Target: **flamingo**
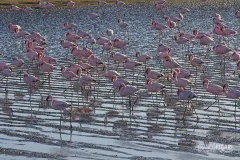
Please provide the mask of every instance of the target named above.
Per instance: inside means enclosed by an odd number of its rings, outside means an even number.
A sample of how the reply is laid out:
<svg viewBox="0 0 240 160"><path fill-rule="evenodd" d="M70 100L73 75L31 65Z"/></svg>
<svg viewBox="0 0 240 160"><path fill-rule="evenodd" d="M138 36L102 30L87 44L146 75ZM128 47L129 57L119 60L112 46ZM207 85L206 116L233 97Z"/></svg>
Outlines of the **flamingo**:
<svg viewBox="0 0 240 160"><path fill-rule="evenodd" d="M186 100L188 101L188 105L186 105L183 117L182 119L186 118L185 117L185 115L187 108L188 106L189 108L189 104L191 100L197 97L197 95L193 92L190 90L183 90L183 88L179 88L177 92L177 94L180 100ZM194 108L195 113L197 117L198 120L198 118L197 114Z"/></svg>
<svg viewBox="0 0 240 160"><path fill-rule="evenodd" d="M61 130L62 113L62 111L66 111L67 107L68 109L70 106L72 111L72 105L67 103L63 101L61 101L53 100L53 99L52 95L48 95L47 99L46 97L46 101L47 101L49 106L53 109L58 110L60 110L60 115L61 113L60 118L60 126L59 130ZM72 133L72 129L71 118L72 120L71 115L71 111L68 113L70 113L70 130Z"/></svg>
<svg viewBox="0 0 240 160"><path fill-rule="evenodd" d="M110 40L108 38L104 37L100 37L96 38L96 43L99 45L104 45L104 44L109 42Z"/></svg>
<svg viewBox="0 0 240 160"><path fill-rule="evenodd" d="M125 42L119 39L120 38L115 38L113 42L113 47L120 49L121 49L121 50L123 53L123 49L128 43L129 42Z"/></svg>
<svg viewBox="0 0 240 160"><path fill-rule="evenodd" d="M185 14L191 11L187 8L180 8L180 12L181 14Z"/></svg>
<svg viewBox="0 0 240 160"><path fill-rule="evenodd" d="M168 7L164 4L162 4L156 3L155 6L156 9L160 11L168 10L167 9Z"/></svg>
<svg viewBox="0 0 240 160"><path fill-rule="evenodd" d="M235 13L235 17L239 19L240 19L240 11L236 11Z"/></svg>
<svg viewBox="0 0 240 160"><path fill-rule="evenodd" d="M61 40L60 43L63 48L72 48L78 46L74 43L69 41ZM66 55L66 60L68 56L68 52Z"/></svg>
<svg viewBox="0 0 240 160"><path fill-rule="evenodd" d="M235 51L236 52L232 52L234 53L231 55L233 61L236 62L240 61L240 54Z"/></svg>
<svg viewBox="0 0 240 160"><path fill-rule="evenodd" d="M147 88L148 92L155 93L156 93L156 100L157 98L157 93L163 91L164 88L165 90L166 86L160 83L152 83L152 79L148 78L147 81ZM152 99L154 103L153 96L152 98Z"/></svg>
<svg viewBox="0 0 240 160"><path fill-rule="evenodd" d="M98 6L101 7L103 7L107 5L108 4L104 1L99 0L98 2Z"/></svg>
<svg viewBox="0 0 240 160"><path fill-rule="evenodd" d="M196 67L196 77L197 75L197 68L199 67L202 71L203 73L204 71L203 66L201 66L205 63L204 62L202 59L194 57L192 53L190 53L189 55L188 53L188 58L190 62L190 64L194 67Z"/></svg>
<svg viewBox="0 0 240 160"><path fill-rule="evenodd" d="M129 101L130 113L133 109L131 103L131 96L135 95L135 94L138 90L136 87L129 85L126 86L123 82L119 87L119 94L123 97L129 97Z"/></svg>
<svg viewBox="0 0 240 160"><path fill-rule="evenodd" d="M103 69L104 73L104 76L107 78L113 80L111 79L115 76L120 76L120 72L119 74L117 71L113 70L107 70L107 66L104 65Z"/></svg>
<svg viewBox="0 0 240 160"><path fill-rule="evenodd" d="M70 30L74 29L74 31L77 27L77 25L73 23L65 22L64 21L64 26L66 30Z"/></svg>
<svg viewBox="0 0 240 160"><path fill-rule="evenodd" d="M210 83L209 85L209 80L208 79L204 79L203 84L205 91L214 95L215 95L215 97L216 101L208 107L207 106L206 111L207 109L218 101L218 105L219 104L219 100L218 96L223 94L223 90L222 86L214 84L212 84Z"/></svg>
<svg viewBox="0 0 240 160"><path fill-rule="evenodd" d="M235 100L235 112L236 110L237 104L236 106L237 102L236 104L237 101L240 97L240 90L232 89L234 88L229 88L229 85L228 84L224 84L223 86L223 90L225 94L226 98L233 99Z"/></svg>
<svg viewBox="0 0 240 160"><path fill-rule="evenodd" d="M173 67L174 68L181 68L181 64L180 66L174 59L169 56L166 56L163 60L163 64L165 68L170 68L172 72Z"/></svg>
<svg viewBox="0 0 240 160"><path fill-rule="evenodd" d="M191 85L191 81L185 78L178 78L178 74L180 73L174 71L172 75L171 73L169 74L168 75L168 79L171 78L174 82L175 86L178 87L184 88L189 85Z"/></svg>
<svg viewBox="0 0 240 160"><path fill-rule="evenodd" d="M112 81L114 88L119 88L121 84L125 84L126 85L131 83L129 82L128 81L123 79L119 79L115 74L112 78Z"/></svg>
<svg viewBox="0 0 240 160"><path fill-rule="evenodd" d="M132 61L128 58L125 62L124 64L124 68L127 69L129 69L133 71L133 82L134 80L134 72L137 67L143 64L138 62ZM125 73L126 75L126 72Z"/></svg>
<svg viewBox="0 0 240 160"><path fill-rule="evenodd" d="M75 2L71 1L67 1L66 6L69 7L74 7L75 6Z"/></svg>
<svg viewBox="0 0 240 160"><path fill-rule="evenodd" d="M20 9L21 8L15 5L11 5L10 8L10 10L15 11L19 11Z"/></svg>
<svg viewBox="0 0 240 160"><path fill-rule="evenodd" d="M73 73L77 75L79 72L79 70L82 70L82 66L79 64L70 63L70 65L68 69L69 70L73 72Z"/></svg>
<svg viewBox="0 0 240 160"><path fill-rule="evenodd" d="M149 78L156 80L161 78L164 77L164 74L160 73L161 72L152 71L152 70L149 66L146 70L146 77Z"/></svg>
<svg viewBox="0 0 240 160"><path fill-rule="evenodd" d="M145 65L145 71L146 69L146 64L150 59L151 61L152 57L148 55L144 55L144 53L142 56L140 52L136 52L136 60L141 63L144 63Z"/></svg>
<svg viewBox="0 0 240 160"><path fill-rule="evenodd" d="M9 23L8 27L10 31L15 32L17 30L15 29L20 30L21 30L21 26L19 25L15 25L11 23Z"/></svg>
<svg viewBox="0 0 240 160"><path fill-rule="evenodd" d="M18 57L15 56L13 59L13 64L15 68L19 69L23 67L24 63L24 61L23 60L18 58ZM21 69L19 73L20 75L20 82L21 80L21 71L22 73Z"/></svg>
<svg viewBox="0 0 240 160"><path fill-rule="evenodd" d="M157 50L159 52L170 52L170 48L167 46L163 44L159 44Z"/></svg>
<svg viewBox="0 0 240 160"><path fill-rule="evenodd" d="M45 72L49 73L48 74L48 76L49 88L51 85L50 79L51 77L51 72L53 72L56 68L57 70L57 68L53 66L54 65L48 63L44 61L43 61L39 63L40 67L39 66L40 71Z"/></svg>
<svg viewBox="0 0 240 160"><path fill-rule="evenodd" d="M20 28L15 28L15 36L18 38L26 38L31 34L29 32L18 29Z"/></svg>
<svg viewBox="0 0 240 160"><path fill-rule="evenodd" d="M25 7L27 8L24 8L24 12L28 14L30 14L33 10L33 9L29 7Z"/></svg>
<svg viewBox="0 0 240 160"><path fill-rule="evenodd" d="M154 20L152 22L152 29L159 31L159 36L158 34L159 38L159 42L160 44L161 36L164 36L162 35L164 30L167 28L169 28L165 25L161 24L158 22Z"/></svg>
<svg viewBox="0 0 240 160"><path fill-rule="evenodd" d="M44 53L39 53L38 56L39 61L44 61L50 64L56 64L57 60L51 56L47 56L42 54Z"/></svg>
<svg viewBox="0 0 240 160"><path fill-rule="evenodd" d="M179 78L183 78L190 79L192 76L190 72L190 71L187 70L182 68L175 68L174 70L177 74Z"/></svg>
<svg viewBox="0 0 240 160"><path fill-rule="evenodd" d="M66 36L66 40L67 40L76 44L77 44L77 41L81 39L81 37L77 35L70 32L67 32Z"/></svg>
<svg viewBox="0 0 240 160"><path fill-rule="evenodd" d="M108 37L113 36L114 32L112 29L107 29L106 32L107 36L110 36Z"/></svg>
<svg viewBox="0 0 240 160"><path fill-rule="evenodd" d="M92 66L93 66L96 68L96 72L99 76L98 70L98 67L104 64L105 63L98 58L93 55L90 55L88 59L88 63Z"/></svg>
<svg viewBox="0 0 240 160"><path fill-rule="evenodd" d="M6 82L5 91L7 91L8 83L8 76L9 78L12 74L12 70L13 68L11 65L9 68L5 69L0 72L1 76L2 76L4 77L0 80L4 80L2 79L6 78Z"/></svg>
<svg viewBox="0 0 240 160"><path fill-rule="evenodd" d="M126 4L122 1L117 0L116 2L116 6L119 7L121 7L125 5Z"/></svg>

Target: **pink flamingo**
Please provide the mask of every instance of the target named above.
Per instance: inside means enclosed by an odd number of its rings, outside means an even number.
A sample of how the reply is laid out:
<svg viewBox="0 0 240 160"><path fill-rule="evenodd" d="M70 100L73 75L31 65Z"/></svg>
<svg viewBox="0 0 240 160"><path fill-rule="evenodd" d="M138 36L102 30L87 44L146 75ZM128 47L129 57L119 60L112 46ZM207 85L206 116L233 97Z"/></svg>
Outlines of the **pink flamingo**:
<svg viewBox="0 0 240 160"><path fill-rule="evenodd" d="M134 71L133 72L133 82L134 80L134 72L137 67L143 64L138 62L132 61L128 58L125 62L124 64L124 68L127 69ZM126 72L125 73L126 75Z"/></svg>
<svg viewBox="0 0 240 160"><path fill-rule="evenodd" d="M235 100L235 111L236 113L237 101L240 97L240 90L232 89L234 88L229 88L229 85L228 84L224 84L223 86L223 90L225 94L226 98L233 99Z"/></svg>
<svg viewBox="0 0 240 160"><path fill-rule="evenodd" d="M129 97L129 102L130 112L133 111L133 106L131 104L131 96L135 95L135 94L138 90L136 87L129 85L126 86L124 83L122 83L119 88L119 92L122 97Z"/></svg>
<svg viewBox="0 0 240 160"><path fill-rule="evenodd" d="M128 27L128 23L123 21L121 18L118 18L118 22L120 27L123 28L124 28Z"/></svg>
<svg viewBox="0 0 240 160"><path fill-rule="evenodd" d="M210 83L209 85L209 80L208 79L204 79L203 84L205 91L214 95L215 95L215 97L216 101L208 107L207 106L206 110L211 106L217 102L218 102L219 105L219 100L218 96L223 94L223 90L222 86L214 84L212 84ZM219 109L220 111L220 108Z"/></svg>
<svg viewBox="0 0 240 160"><path fill-rule="evenodd" d="M29 32L20 30L21 29L15 28L15 36L18 38L26 38L31 34Z"/></svg>
<svg viewBox="0 0 240 160"><path fill-rule="evenodd" d="M70 65L68 69L69 70L73 72L73 73L77 75L77 74L80 72L78 71L83 69L81 65L79 64L70 63Z"/></svg>
<svg viewBox="0 0 240 160"><path fill-rule="evenodd" d="M164 91L162 90L166 88L166 86L160 83L152 83L152 79L148 78L147 81L147 88L148 92L155 93L156 93L156 98L157 100L157 96L158 92ZM153 95L152 97L153 102L154 104Z"/></svg>
<svg viewBox="0 0 240 160"><path fill-rule="evenodd" d="M48 76L49 88L51 85L50 79L51 77L51 72L53 72L56 68L57 70L57 68L53 66L54 65L48 63L44 61L43 61L39 63L40 69L39 67L40 71L45 72L49 73L48 74Z"/></svg>
<svg viewBox="0 0 240 160"><path fill-rule="evenodd" d="M171 29L176 27L177 26L176 22L173 21L169 18L171 17L166 17L165 20L166 21L169 28L171 28Z"/></svg>
<svg viewBox="0 0 240 160"><path fill-rule="evenodd" d="M90 55L88 59L88 63L92 66L93 66L96 68L96 72L99 76L98 70L98 67L104 64L104 62L103 62L98 58L93 55Z"/></svg>
<svg viewBox="0 0 240 160"><path fill-rule="evenodd" d="M117 8L118 7L121 7L126 4L122 1L117 0L116 3Z"/></svg>
<svg viewBox="0 0 240 160"><path fill-rule="evenodd" d="M152 71L150 67L149 66L146 70L146 77L149 78L156 80L161 78L164 77L164 74L160 73L161 72Z"/></svg>
<svg viewBox="0 0 240 160"><path fill-rule="evenodd" d="M121 49L122 53L123 53L124 46L125 47L128 43L129 42L125 42L119 39L120 38L115 38L113 42L113 47L120 49Z"/></svg>
<svg viewBox="0 0 240 160"><path fill-rule="evenodd" d="M194 67L196 67L196 77L197 75L197 68L199 67L202 71L203 73L204 71L203 66L201 66L205 63L204 62L202 59L194 57L192 53L190 53L189 55L188 53L188 58L190 62L190 64Z"/></svg>
<svg viewBox="0 0 240 160"><path fill-rule="evenodd" d="M140 52L136 52L136 60L141 63L144 63L145 65L145 71L146 69L146 63L152 59L152 57L151 56L142 54L142 56Z"/></svg>
<svg viewBox="0 0 240 160"><path fill-rule="evenodd" d="M114 87L117 88L119 88L121 84L125 84L126 85L130 83L128 81L123 79L119 79L115 74L112 78L112 82Z"/></svg>
<svg viewBox="0 0 240 160"><path fill-rule="evenodd" d="M82 39L81 38L81 37L77 35L70 32L67 32L66 36L66 40L67 40L76 44L77 44L77 41Z"/></svg>
<svg viewBox="0 0 240 160"><path fill-rule="evenodd" d="M104 44L102 47L102 58L104 55L104 51L108 51L112 50L113 46L112 42L108 41L110 42Z"/></svg>
<svg viewBox="0 0 240 160"><path fill-rule="evenodd" d="M157 4L154 5L157 10L162 11L167 10L168 7L164 4L155 3Z"/></svg>
<svg viewBox="0 0 240 160"><path fill-rule="evenodd" d="M23 67L24 63L24 61L23 60L18 58L19 57L14 57L13 60L13 64L15 68L20 69ZM21 80L21 74L22 70L21 69L19 73L20 75L20 82Z"/></svg>
<svg viewBox="0 0 240 160"><path fill-rule="evenodd" d="M11 68L11 65L7 63L3 62L0 62L0 72L4 70L9 68L10 66Z"/></svg>
<svg viewBox="0 0 240 160"><path fill-rule="evenodd" d="M232 52L234 53L231 55L233 61L236 62L240 61L240 54L235 51L236 52Z"/></svg>
<svg viewBox="0 0 240 160"><path fill-rule="evenodd" d="M99 8L100 7L103 7L108 4L104 1L99 0L98 3Z"/></svg>
<svg viewBox="0 0 240 160"><path fill-rule="evenodd" d="M187 8L180 8L180 12L181 14L185 14L191 11Z"/></svg>
<svg viewBox="0 0 240 160"><path fill-rule="evenodd" d="M163 31L168 28L166 25L161 24L158 22L154 20L152 22L152 29L159 31L159 33L158 38L159 36L159 43L161 39L162 36L163 38Z"/></svg>
<svg viewBox="0 0 240 160"><path fill-rule="evenodd" d="M75 2L71 1L67 1L66 6L69 7L74 7L75 6Z"/></svg>
<svg viewBox="0 0 240 160"><path fill-rule="evenodd" d="M53 97L51 95L47 95L49 96L46 98L46 100L48 103L49 107L51 107L51 108L56 110L60 110L60 115L61 113L60 118L60 126L59 130L61 130L62 113L63 110L64 112L67 108L71 107L71 109L72 111L72 105L67 103L63 101L61 101L53 100ZM72 119L71 115L71 111L69 113L70 115L70 130L72 133L72 128L71 119Z"/></svg>
<svg viewBox="0 0 240 160"><path fill-rule="evenodd" d="M64 21L64 26L66 30L70 30L74 29L74 31L77 27L77 25L73 23L65 22Z"/></svg>
<svg viewBox="0 0 240 160"><path fill-rule="evenodd" d="M15 29L20 30L21 30L21 26L19 25L15 25L11 23L9 23L8 27L10 31L15 32L17 30Z"/></svg>
<svg viewBox="0 0 240 160"><path fill-rule="evenodd" d="M29 7L25 7L27 8L24 8L24 12L28 14L32 14L30 13L34 10L33 9Z"/></svg>
<svg viewBox="0 0 240 160"><path fill-rule="evenodd" d="M172 75L171 72L168 76L168 80L170 78L173 80L176 87L180 87L184 88L189 85L191 85L191 81L185 78L178 78L178 74L180 73L174 71Z"/></svg>
<svg viewBox="0 0 240 160"><path fill-rule="evenodd" d="M240 11L236 11L235 13L235 17L239 19L240 19Z"/></svg>
<svg viewBox="0 0 240 160"><path fill-rule="evenodd" d="M158 0L157 4L164 4L166 1L167 0Z"/></svg>
<svg viewBox="0 0 240 160"><path fill-rule="evenodd" d="M108 38L104 37L100 37L96 38L96 43L99 45L104 45L104 44L109 42L110 40Z"/></svg>
<svg viewBox="0 0 240 160"><path fill-rule="evenodd" d="M69 41L61 40L60 43L63 48L72 48L78 46L74 43ZM66 55L66 60L68 57L68 52Z"/></svg>
<svg viewBox="0 0 240 160"><path fill-rule="evenodd" d="M42 54L44 53L39 53L38 56L39 61L44 61L50 64L56 64L57 60L51 56L47 56Z"/></svg>
<svg viewBox="0 0 240 160"><path fill-rule="evenodd" d="M109 79L112 80L113 77L115 76L119 77L117 76L120 76L120 73L116 72L118 71L113 70L109 70L108 71L107 66L104 65L103 69L104 73L104 76Z"/></svg>
<svg viewBox="0 0 240 160"><path fill-rule="evenodd" d="M167 46L163 44L159 44L157 50L159 52L170 52L170 48Z"/></svg>
<svg viewBox="0 0 240 160"><path fill-rule="evenodd" d="M4 77L0 80L4 80L2 79L6 78L6 82L5 91L7 91L8 83L8 76L9 78L12 74L12 70L13 68L11 65L9 68L5 69L0 72L1 76L2 76Z"/></svg>
<svg viewBox="0 0 240 160"><path fill-rule="evenodd" d="M189 73L191 72L187 70L182 68L175 68L174 70L177 74L179 78L184 78L189 79L193 76Z"/></svg>
<svg viewBox="0 0 240 160"><path fill-rule="evenodd" d="M21 9L19 7L15 5L11 5L10 8L10 10L15 11L19 11Z"/></svg>
<svg viewBox="0 0 240 160"><path fill-rule="evenodd" d="M45 49L44 47L37 45L39 46L35 45L34 47L33 42L30 42L30 41L26 44L26 48L27 50L30 49L39 53L43 52Z"/></svg>
<svg viewBox="0 0 240 160"><path fill-rule="evenodd" d="M177 92L177 94L180 100L187 100L188 105L186 105L183 116L182 120L183 119L185 118L185 114L187 109L188 106L189 108L189 104L191 100L197 97L197 95L193 92L190 90L183 90L183 88L179 88ZM194 108L195 113L197 117L198 120L198 118L197 114Z"/></svg>
<svg viewBox="0 0 240 160"><path fill-rule="evenodd" d="M32 75L26 74L25 72L23 80L29 87L30 85L30 88L35 87L36 87L36 85L40 80L36 77Z"/></svg>
<svg viewBox="0 0 240 160"><path fill-rule="evenodd" d="M169 56L166 56L163 60L163 64L165 68L171 69L171 73L172 71L172 69L175 68L181 68L181 64L180 66L174 59Z"/></svg>

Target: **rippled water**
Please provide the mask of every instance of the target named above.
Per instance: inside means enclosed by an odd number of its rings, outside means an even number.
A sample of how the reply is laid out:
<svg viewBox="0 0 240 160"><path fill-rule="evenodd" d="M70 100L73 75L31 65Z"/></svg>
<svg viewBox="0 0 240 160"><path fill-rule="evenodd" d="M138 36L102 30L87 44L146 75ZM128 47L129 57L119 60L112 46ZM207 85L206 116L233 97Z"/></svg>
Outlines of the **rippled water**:
<svg viewBox="0 0 240 160"><path fill-rule="evenodd" d="M26 85L15 76L18 72L14 72L9 81L7 92L5 90L6 83L1 81L0 90L0 105L1 109L0 116L0 155L2 159L23 159L97 159L179 159L239 159L240 154L239 139L239 102L237 102L237 111L235 112L234 102L221 96L219 106L215 104L207 111L203 110L215 101L213 96L206 93L202 86L202 79L206 77L215 83L221 84L226 81L233 87L240 89L237 76L233 76L234 64L228 57L226 65L227 70L225 81L221 70L219 63L222 57L217 57L211 50L209 58L205 59L205 67L208 74L197 73L196 85L192 88L199 96L193 102L200 121L196 120L196 115L189 112L184 123L178 117L182 117L183 109L180 101L176 99L177 88L170 89L170 83L165 79L160 81L167 86L168 93L172 103L166 102L166 109L161 102L168 101L159 95L153 103L151 95L146 92L145 79L143 74L144 66L140 67L141 72L133 84L142 90L138 93L140 97L136 103L137 97L132 97L132 103L136 102L132 117L129 112L128 99L124 99L124 103L116 91L116 98L111 90L112 86L110 82L101 76L86 99L80 90L78 96L76 90L68 90L63 93L68 83L60 77L60 69L52 75L52 86L51 91L46 82L40 89L42 100L38 90L30 94ZM65 54L70 51L61 48L60 40L65 38L66 32L63 27L63 23L67 21L76 23L79 29L90 32L95 36L104 36L107 28L113 29L116 37L126 40L129 34L129 44L125 49L126 54L134 59L135 52L139 51L156 57L157 52L158 40L153 38L158 34L151 27L151 20L155 19L163 23L163 15L177 16L179 6L170 6L168 11L159 14L151 5L138 5L126 6L121 9L113 7L104 8L104 13L97 22L91 22L85 14L92 12L103 13L103 10L94 7L71 9L36 10L30 16L20 12L1 11L0 32L0 48L4 55L0 60L12 63L12 57L16 55L26 60L24 45L22 40L15 38L13 34L9 32L7 27L8 23L19 24L25 31L39 31L47 40L47 46L46 55L51 55L58 60L57 66L64 65L68 66L70 61L65 61ZM226 24L235 29L239 29L239 20L234 18L234 12L238 9L237 6L214 7L211 9L206 6L199 8L191 5L191 13L185 15L184 23L180 30L190 34L195 27L204 32L212 33L212 18L216 12L221 14ZM96 109L89 114L74 114L72 122L73 126L72 135L69 130L69 118L66 114L61 133L59 129L59 111L40 107L50 92L55 99L64 100L72 104L74 108L88 106ZM171 47L173 56L185 68L190 70L192 75L196 77L195 68L190 66L185 55L189 52L184 50L173 41L171 31L166 31L161 42ZM167 74L170 70L164 70L163 65L155 58L147 65ZM120 29L117 22L119 16L130 25L128 31ZM47 80L47 75L36 71L36 67L28 71L43 80ZM230 43L230 47L239 49L240 38L236 36ZM107 112L116 110L119 114L108 118L108 123L103 123ZM118 71L123 75L122 77L132 81L132 72L128 71L126 76L121 66ZM193 49L194 54L202 56L205 49L196 45ZM180 142L187 139L195 140L196 144L182 146ZM96 55L101 56L101 46L90 46ZM116 69L116 65L110 60L110 68ZM23 71L27 71L28 62Z"/></svg>

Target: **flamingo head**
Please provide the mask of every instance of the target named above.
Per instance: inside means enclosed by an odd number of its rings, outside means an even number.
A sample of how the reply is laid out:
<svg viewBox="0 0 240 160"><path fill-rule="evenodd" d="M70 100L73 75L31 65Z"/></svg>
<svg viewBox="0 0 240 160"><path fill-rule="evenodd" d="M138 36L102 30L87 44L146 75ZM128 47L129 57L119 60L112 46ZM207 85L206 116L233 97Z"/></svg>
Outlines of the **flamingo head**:
<svg viewBox="0 0 240 160"><path fill-rule="evenodd" d="M29 74L25 73L24 76L25 77L29 76Z"/></svg>
<svg viewBox="0 0 240 160"><path fill-rule="evenodd" d="M112 52L111 55L112 59L116 54L115 52Z"/></svg>
<svg viewBox="0 0 240 160"><path fill-rule="evenodd" d="M112 82L116 81L117 80L117 76L115 74L112 78Z"/></svg>
<svg viewBox="0 0 240 160"><path fill-rule="evenodd" d="M13 24L11 23L9 23L8 28L10 29L11 28Z"/></svg>
<svg viewBox="0 0 240 160"><path fill-rule="evenodd" d="M75 53L75 51L79 49L77 47L73 47L71 51L72 55L74 51Z"/></svg>
<svg viewBox="0 0 240 160"><path fill-rule="evenodd" d="M166 16L165 19L165 21L169 21L170 19L170 17Z"/></svg>
<svg viewBox="0 0 240 160"><path fill-rule="evenodd" d="M120 18L117 19L119 24L120 23L122 22L122 19Z"/></svg>
<svg viewBox="0 0 240 160"><path fill-rule="evenodd" d="M64 22L64 26L67 26L68 24L68 22Z"/></svg>
<svg viewBox="0 0 240 160"><path fill-rule="evenodd" d="M16 27L14 31L16 33L20 32L18 31L20 30Z"/></svg>
<svg viewBox="0 0 240 160"><path fill-rule="evenodd" d="M204 79L203 84L204 87L206 83L207 86L209 84L209 80L208 79Z"/></svg>
<svg viewBox="0 0 240 160"><path fill-rule="evenodd" d="M191 53L187 55L189 56L188 57L188 58L190 62L193 58L193 54Z"/></svg>
<svg viewBox="0 0 240 160"><path fill-rule="evenodd" d="M52 101L52 97L53 99L52 95L48 95L46 99L47 102Z"/></svg>
<svg viewBox="0 0 240 160"><path fill-rule="evenodd" d="M223 91L225 91L225 93L228 89L229 85L227 83L223 85Z"/></svg>
<svg viewBox="0 0 240 160"><path fill-rule="evenodd" d="M83 63L81 60L77 63L80 65L84 64Z"/></svg>
<svg viewBox="0 0 240 160"><path fill-rule="evenodd" d="M177 92L178 97L179 95L183 90L183 88L179 88Z"/></svg>
<svg viewBox="0 0 240 160"><path fill-rule="evenodd" d="M146 82L147 84L147 85L152 83L152 79L148 78Z"/></svg>
<svg viewBox="0 0 240 160"><path fill-rule="evenodd" d="M136 57L140 56L140 52L136 52Z"/></svg>
<svg viewBox="0 0 240 160"><path fill-rule="evenodd" d="M62 44L66 41L62 40L61 39L60 44Z"/></svg>
<svg viewBox="0 0 240 160"><path fill-rule="evenodd" d="M14 60L18 60L18 57L15 56L13 59Z"/></svg>
<svg viewBox="0 0 240 160"><path fill-rule="evenodd" d="M182 32L180 32L179 37L183 37L184 35L184 33Z"/></svg>
<svg viewBox="0 0 240 160"><path fill-rule="evenodd" d="M178 68L176 68L175 71L178 75L180 73L180 69Z"/></svg>
<svg viewBox="0 0 240 160"><path fill-rule="evenodd" d="M115 38L113 42L117 42L120 41L119 38Z"/></svg>
<svg viewBox="0 0 240 160"><path fill-rule="evenodd" d="M66 70L65 66L61 66L61 72L64 72Z"/></svg>
<svg viewBox="0 0 240 160"><path fill-rule="evenodd" d="M43 55L42 51L41 53L40 51L37 56L39 58L37 59L42 59Z"/></svg>
<svg viewBox="0 0 240 160"><path fill-rule="evenodd" d="M193 32L194 35L197 35L198 34L198 30L196 29L194 29Z"/></svg>
<svg viewBox="0 0 240 160"><path fill-rule="evenodd" d="M221 27L220 25L220 30L223 31L224 31L225 27L222 25Z"/></svg>
<svg viewBox="0 0 240 160"><path fill-rule="evenodd" d="M119 86L119 90L121 90L121 89L126 87L127 86L123 83Z"/></svg>
<svg viewBox="0 0 240 160"><path fill-rule="evenodd" d="M156 21L154 20L152 20L152 25L155 25L156 23Z"/></svg>
<svg viewBox="0 0 240 160"><path fill-rule="evenodd" d="M67 36L71 35L71 33L69 32L67 32L66 35Z"/></svg>
<svg viewBox="0 0 240 160"><path fill-rule="evenodd" d="M149 66L146 70L146 74L150 73L151 72L151 68Z"/></svg>

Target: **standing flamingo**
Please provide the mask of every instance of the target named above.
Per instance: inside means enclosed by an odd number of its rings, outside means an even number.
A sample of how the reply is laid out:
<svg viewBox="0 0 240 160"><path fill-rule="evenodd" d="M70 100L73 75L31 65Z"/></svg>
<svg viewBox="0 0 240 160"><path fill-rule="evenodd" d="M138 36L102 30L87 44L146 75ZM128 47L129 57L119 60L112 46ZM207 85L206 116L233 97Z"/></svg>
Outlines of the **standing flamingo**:
<svg viewBox="0 0 240 160"><path fill-rule="evenodd" d="M51 95L48 95L47 99L46 97L46 101L47 101L49 106L53 109L58 110L60 110L60 115L61 113L60 118L60 126L59 130L61 130L62 113L62 111L63 111L67 109L67 108L71 107L71 109L72 111L72 105L67 103L63 101L61 101L53 100L53 97ZM70 113L70 130L72 133L72 129L71 118L72 120L71 115L71 110L69 113Z"/></svg>

